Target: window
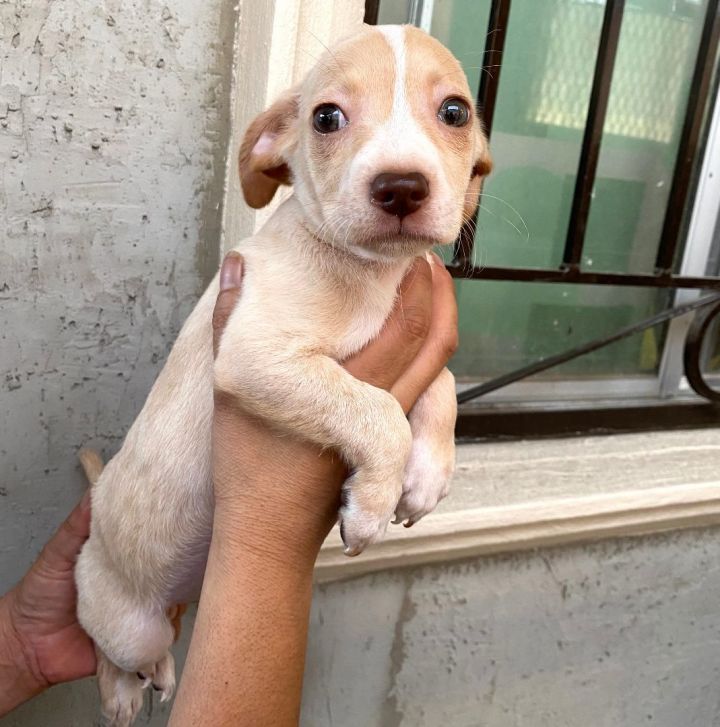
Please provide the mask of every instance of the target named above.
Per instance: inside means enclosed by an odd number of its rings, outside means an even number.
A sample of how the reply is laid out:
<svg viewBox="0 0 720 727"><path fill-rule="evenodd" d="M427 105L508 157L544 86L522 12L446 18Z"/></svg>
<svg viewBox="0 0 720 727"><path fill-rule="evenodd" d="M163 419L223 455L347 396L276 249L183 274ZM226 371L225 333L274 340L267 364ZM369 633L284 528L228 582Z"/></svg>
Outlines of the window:
<svg viewBox="0 0 720 727"><path fill-rule="evenodd" d="M678 305L692 303L720 288L720 105L715 104L719 21L717 0L514 0L382 0L366 4L368 21L416 23L442 40L462 62L490 128L495 169L484 185L474 238L468 232L455 260L460 318L460 348L452 363L460 391L613 334ZM698 401L684 376L683 349L691 315L672 318L475 399L469 407L509 407L511 403L576 407L583 401L591 409L613 404ZM700 350L701 370L709 383L720 370L720 342L712 324Z"/></svg>

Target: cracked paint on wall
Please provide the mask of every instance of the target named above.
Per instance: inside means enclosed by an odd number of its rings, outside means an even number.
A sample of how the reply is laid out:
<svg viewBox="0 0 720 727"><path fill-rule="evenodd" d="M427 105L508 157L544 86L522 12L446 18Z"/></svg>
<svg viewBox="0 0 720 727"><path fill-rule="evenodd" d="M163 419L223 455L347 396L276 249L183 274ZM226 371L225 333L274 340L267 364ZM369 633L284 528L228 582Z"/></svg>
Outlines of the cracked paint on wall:
<svg viewBox="0 0 720 727"><path fill-rule="evenodd" d="M107 457L115 452L141 405L179 329L217 265L228 124L235 5L224 0L197 3L192 0L107 0L96 4L72 0L0 0L0 428L0 591L19 577L44 541L81 495L85 485L76 460L81 445L97 446Z"/></svg>

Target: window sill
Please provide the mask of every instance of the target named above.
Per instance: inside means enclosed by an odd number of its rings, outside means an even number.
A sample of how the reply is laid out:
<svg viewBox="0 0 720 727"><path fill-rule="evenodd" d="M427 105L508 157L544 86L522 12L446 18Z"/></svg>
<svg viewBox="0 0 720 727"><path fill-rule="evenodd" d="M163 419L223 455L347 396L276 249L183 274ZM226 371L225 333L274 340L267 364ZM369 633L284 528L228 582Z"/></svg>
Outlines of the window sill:
<svg viewBox="0 0 720 727"><path fill-rule="evenodd" d="M720 481L717 477L720 460L720 438L718 430L661 432L600 437L459 445L458 464L452 493L437 511L410 529L390 525L386 539L356 558L345 557L336 527L322 548L316 567L316 582L323 583L393 568L443 562L489 554L720 524Z"/></svg>

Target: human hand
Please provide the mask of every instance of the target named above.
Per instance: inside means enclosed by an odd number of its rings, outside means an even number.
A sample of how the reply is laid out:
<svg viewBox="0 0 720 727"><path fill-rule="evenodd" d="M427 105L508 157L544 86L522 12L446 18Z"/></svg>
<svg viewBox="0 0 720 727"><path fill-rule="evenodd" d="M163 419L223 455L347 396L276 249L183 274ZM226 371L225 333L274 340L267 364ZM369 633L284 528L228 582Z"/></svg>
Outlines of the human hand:
<svg viewBox="0 0 720 727"><path fill-rule="evenodd" d="M219 724L288 725L298 724L315 558L325 537L337 517L341 485L346 477L345 466L333 452L321 452L317 447L272 430L270 426L245 415L232 398L216 392L213 428L214 523L207 567L188 658L171 719L171 725ZM454 349L456 338L456 311L452 281L440 263L417 261L402 284L401 298L379 337L344 365L357 378L392 391L406 412L442 369ZM225 259L220 277L220 288L213 319L215 349L240 294L243 260L236 254Z"/></svg>
<svg viewBox="0 0 720 727"><path fill-rule="evenodd" d="M346 476L346 468L337 455L273 430L266 424L244 415L231 398L216 393L213 432L213 465L216 502L215 531L227 524L228 537L242 539L246 552L261 549L263 556L312 566L323 541L336 519L340 502L340 487ZM401 284L399 300L379 336L361 351L343 363L345 367L356 378L390 391L398 400L406 413L447 363L457 345L457 312L452 279L436 255L430 265L424 258L416 260ZM225 325L241 293L242 259L237 253L230 253L224 262L220 278L220 288L213 319L215 351Z"/></svg>
<svg viewBox="0 0 720 727"><path fill-rule="evenodd" d="M0 600L0 716L51 685L95 674L96 660L92 642L77 621L74 568L77 556L89 534L90 516L90 498L87 492L44 548L23 579Z"/></svg>

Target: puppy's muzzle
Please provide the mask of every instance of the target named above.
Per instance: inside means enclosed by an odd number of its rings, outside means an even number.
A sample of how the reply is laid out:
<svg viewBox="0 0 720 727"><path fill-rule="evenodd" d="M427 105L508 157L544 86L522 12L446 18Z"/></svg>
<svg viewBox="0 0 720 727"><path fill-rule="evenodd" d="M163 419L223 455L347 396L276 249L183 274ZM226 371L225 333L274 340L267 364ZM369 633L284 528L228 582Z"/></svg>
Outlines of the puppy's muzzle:
<svg viewBox="0 0 720 727"><path fill-rule="evenodd" d="M430 192L428 180L421 173L413 172L408 174L388 173L380 173L370 184L371 202L387 213L401 219L417 211L428 197Z"/></svg>

